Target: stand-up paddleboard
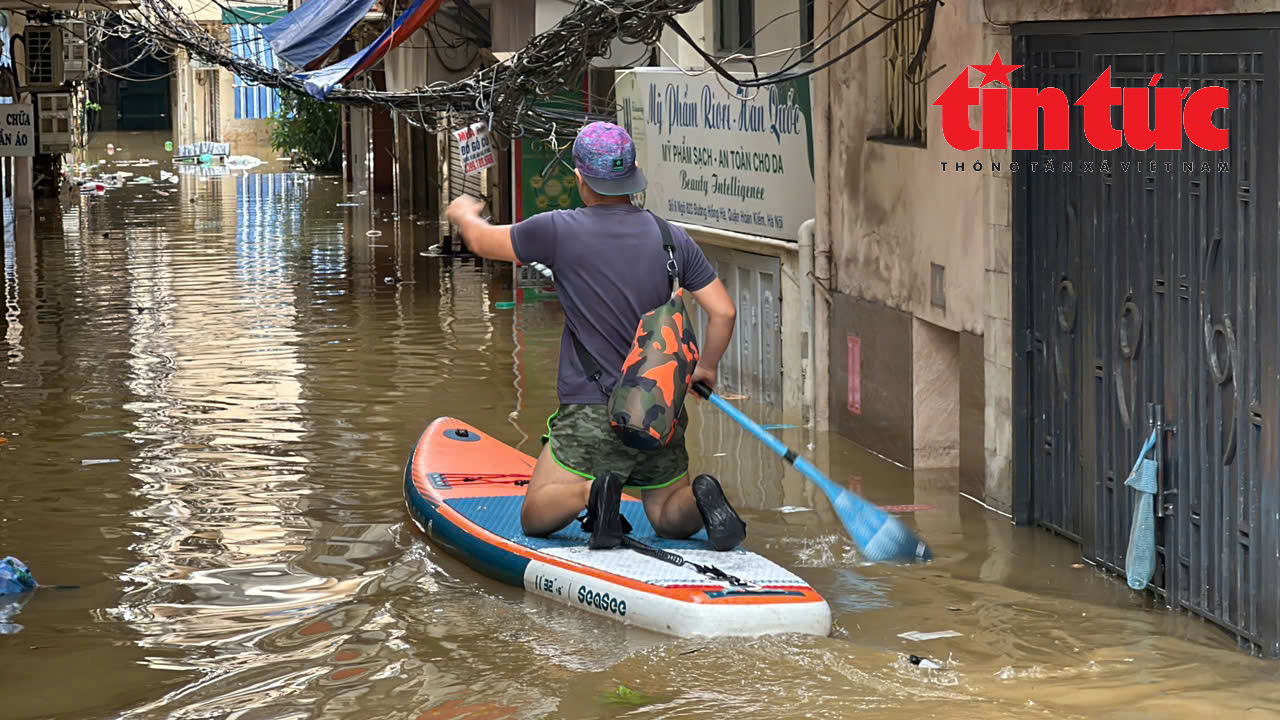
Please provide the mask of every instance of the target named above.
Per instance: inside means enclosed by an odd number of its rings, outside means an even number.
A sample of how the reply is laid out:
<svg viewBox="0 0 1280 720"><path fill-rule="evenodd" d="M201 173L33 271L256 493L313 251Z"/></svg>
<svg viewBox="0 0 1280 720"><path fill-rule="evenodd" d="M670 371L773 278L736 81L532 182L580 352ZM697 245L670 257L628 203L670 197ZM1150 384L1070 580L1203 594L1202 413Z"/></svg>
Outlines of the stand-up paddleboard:
<svg viewBox="0 0 1280 720"><path fill-rule="evenodd" d="M520 509L535 459L457 419L439 418L428 427L416 445L404 472L407 511L427 536L479 572L565 604L659 632L680 636L754 636L779 633L829 634L832 618L827 602L799 577L761 556L738 548L724 553L709 549L704 530L686 541L657 538L639 500L623 494L621 510L632 526L632 546L603 550L588 549L588 536L576 522L548 538L528 537L521 532Z"/></svg>

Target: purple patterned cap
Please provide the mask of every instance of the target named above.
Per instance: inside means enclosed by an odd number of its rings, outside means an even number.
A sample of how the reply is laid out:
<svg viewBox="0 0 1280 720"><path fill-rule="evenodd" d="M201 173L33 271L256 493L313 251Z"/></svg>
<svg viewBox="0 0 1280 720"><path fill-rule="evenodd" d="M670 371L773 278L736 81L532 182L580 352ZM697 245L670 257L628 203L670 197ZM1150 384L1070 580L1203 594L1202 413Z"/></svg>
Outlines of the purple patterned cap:
<svg viewBox="0 0 1280 720"><path fill-rule="evenodd" d="M573 151L574 163L588 186L598 194L608 196L621 196L642 192L648 183L643 173L636 164L636 152L634 144L626 130L616 124L605 122L594 122L582 128L574 142Z"/></svg>

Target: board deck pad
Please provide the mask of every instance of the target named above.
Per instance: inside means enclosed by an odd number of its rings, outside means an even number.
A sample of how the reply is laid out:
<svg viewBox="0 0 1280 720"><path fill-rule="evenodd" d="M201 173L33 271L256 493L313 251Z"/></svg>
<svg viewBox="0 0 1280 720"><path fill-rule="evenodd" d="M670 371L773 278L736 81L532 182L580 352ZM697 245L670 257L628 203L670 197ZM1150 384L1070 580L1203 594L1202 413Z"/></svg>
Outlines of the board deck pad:
<svg viewBox="0 0 1280 720"><path fill-rule="evenodd" d="M480 572L572 606L665 633L687 636L756 635L781 632L830 633L830 611L826 602L804 580L774 562L740 547L724 553L710 549L704 530L685 540L658 538L638 499L624 494L621 511L633 528L630 536L650 546L680 555L689 562L714 566L746 583L745 587L713 579L687 566L674 565L627 548L592 550L587 547L589 536L576 521L549 537L530 537L521 532L520 511L534 459L458 420L442 417L426 428L405 470L406 503L411 516L428 536Z"/></svg>
<svg viewBox="0 0 1280 720"><path fill-rule="evenodd" d="M521 531L519 517L522 496L446 500L447 504L484 529L524 546L579 563L591 565L638 581L662 586L685 585L705 586L708 581L707 577L686 566L682 567L647 556L627 548L592 550L587 547L589 536L577 522L546 538L529 537ZM652 547L678 553L687 560L704 565L713 565L731 575L760 586L807 586L803 580L763 557L740 549L724 552L713 551L707 544L705 531L701 530L689 539L675 540L657 536L639 501L622 502L620 510L632 525L631 536Z"/></svg>

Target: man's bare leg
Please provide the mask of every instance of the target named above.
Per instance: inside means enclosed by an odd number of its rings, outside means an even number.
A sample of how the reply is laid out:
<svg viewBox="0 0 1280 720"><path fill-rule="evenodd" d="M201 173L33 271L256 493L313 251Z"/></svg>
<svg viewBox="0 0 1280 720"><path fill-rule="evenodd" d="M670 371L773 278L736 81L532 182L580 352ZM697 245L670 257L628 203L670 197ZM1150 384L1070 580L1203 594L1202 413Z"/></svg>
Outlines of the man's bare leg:
<svg viewBox="0 0 1280 720"><path fill-rule="evenodd" d="M674 483L664 488L643 491L642 498L646 514L657 535L661 537L673 539L683 539L689 537L703 527L703 522L694 498L689 477L687 475Z"/></svg>
<svg viewBox="0 0 1280 720"><path fill-rule="evenodd" d="M692 483L687 476L665 488L644 491L643 498L646 514L660 537L679 539L687 538L704 526L704 519L694 492L695 485L708 515L705 522L709 541L713 549L725 551L737 546L745 537L746 525L732 508L717 481L708 475L698 476Z"/></svg>
<svg viewBox="0 0 1280 720"><path fill-rule="evenodd" d="M552 456L549 442L543 448L535 467L521 510L522 531L531 536L542 536L549 535L567 526L586 509L592 482L560 467Z"/></svg>

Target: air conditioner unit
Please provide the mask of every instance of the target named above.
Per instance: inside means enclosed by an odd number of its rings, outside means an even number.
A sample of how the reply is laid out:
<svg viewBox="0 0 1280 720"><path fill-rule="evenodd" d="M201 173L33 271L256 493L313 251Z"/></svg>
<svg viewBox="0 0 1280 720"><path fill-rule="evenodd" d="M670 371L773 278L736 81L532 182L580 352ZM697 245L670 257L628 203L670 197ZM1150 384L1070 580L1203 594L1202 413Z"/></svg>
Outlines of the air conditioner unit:
<svg viewBox="0 0 1280 720"><path fill-rule="evenodd" d="M65 80L83 80L89 68L87 53L88 48L86 23L81 20L60 20L56 23L64 29L62 38L63 46L63 71Z"/></svg>
<svg viewBox="0 0 1280 720"><path fill-rule="evenodd" d="M72 132L71 93L45 93L37 95L37 114L39 125L38 147L40 153L61 154L72 152Z"/></svg>
<svg viewBox="0 0 1280 720"><path fill-rule="evenodd" d="M61 87L65 81L63 62L63 33L61 27L54 25L47 26L27 26L23 32L27 59L27 88L36 91Z"/></svg>

